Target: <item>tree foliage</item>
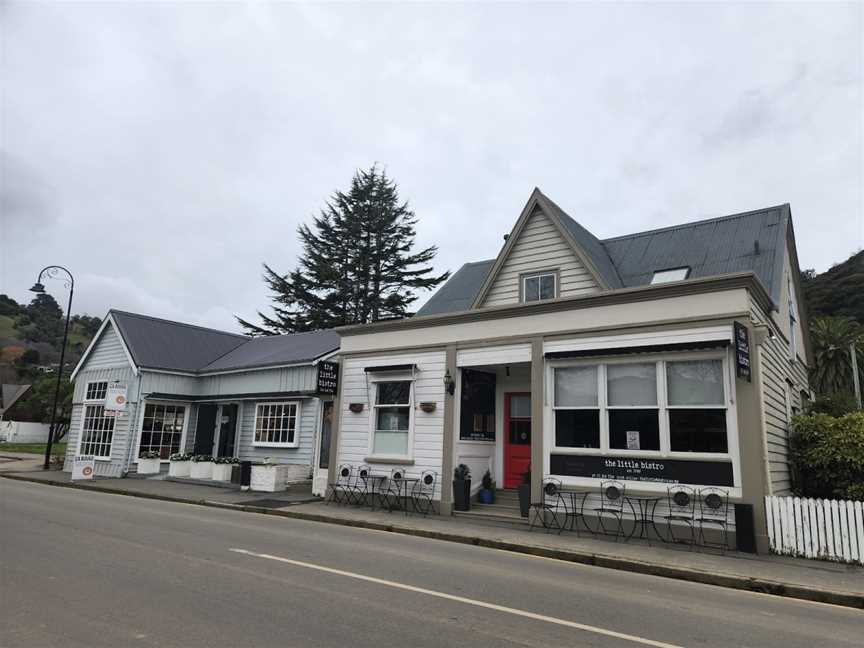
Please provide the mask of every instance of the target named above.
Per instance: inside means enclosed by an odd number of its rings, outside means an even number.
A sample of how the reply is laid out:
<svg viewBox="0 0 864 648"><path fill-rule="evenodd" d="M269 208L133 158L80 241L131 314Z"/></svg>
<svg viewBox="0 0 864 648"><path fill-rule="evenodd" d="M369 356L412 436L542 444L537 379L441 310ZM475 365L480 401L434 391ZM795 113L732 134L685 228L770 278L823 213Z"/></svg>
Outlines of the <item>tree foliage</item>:
<svg viewBox="0 0 864 648"><path fill-rule="evenodd" d="M38 374L29 392L14 404L6 417L20 421L48 423L51 419L51 412L57 381L56 373ZM68 379L62 379L60 383L60 392L58 400L57 421L64 425L64 430L68 427L71 411L74 385ZM59 435L55 435L55 440L59 440Z"/></svg>
<svg viewBox="0 0 864 648"><path fill-rule="evenodd" d="M408 308L418 298L417 291L432 289L448 278L449 271L436 276L431 265L437 251L436 246L414 251L417 218L406 202L399 201L397 185L374 165L367 171L356 171L348 192L336 191L310 226L303 223L297 230L303 249L298 266L287 274L281 274L265 263L263 278L271 292L273 301L271 314L258 313L262 324L255 324L238 317L238 322L252 335L267 335L323 329L409 315Z"/></svg>
<svg viewBox="0 0 864 648"><path fill-rule="evenodd" d="M24 307L15 324L16 329L23 335L25 340L31 342L44 342L58 348L62 340L63 330L63 312L56 300L48 293L40 293L35 296L28 306Z"/></svg>
<svg viewBox="0 0 864 648"><path fill-rule="evenodd" d="M840 316L851 317L860 323L864 323L864 251L860 251L845 261L834 266L827 271L818 275L812 270L802 271L802 286L805 297L810 318L825 316Z"/></svg>
<svg viewBox="0 0 864 648"><path fill-rule="evenodd" d="M794 417L791 438L791 456L796 488L800 496L815 497L863 499L861 486L864 482L864 412L855 412L838 417L820 413Z"/></svg>
<svg viewBox="0 0 864 648"><path fill-rule="evenodd" d="M840 316L815 318L810 325L814 359L814 366L811 372L811 379L813 386L819 394L827 395L834 394L853 394L854 390L851 348L855 347L858 360L859 373L864 374L864 334L860 325L852 318ZM864 375L859 378L864 384Z"/></svg>

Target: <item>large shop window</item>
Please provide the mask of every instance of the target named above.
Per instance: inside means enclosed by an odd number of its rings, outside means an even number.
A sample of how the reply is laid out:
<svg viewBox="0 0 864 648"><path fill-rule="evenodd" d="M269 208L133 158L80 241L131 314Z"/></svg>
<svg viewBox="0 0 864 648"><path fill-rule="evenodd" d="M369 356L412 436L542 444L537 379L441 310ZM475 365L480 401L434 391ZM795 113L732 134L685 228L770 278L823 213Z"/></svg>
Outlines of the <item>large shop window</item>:
<svg viewBox="0 0 864 648"><path fill-rule="evenodd" d="M720 358L628 363L615 362L554 368L553 372L554 390L555 448L579 448L615 451L659 452L667 448L672 453L729 453L723 362Z"/></svg>
<svg viewBox="0 0 864 648"><path fill-rule="evenodd" d="M107 390L108 382L103 381L99 382L91 382L86 385L81 437L79 447L79 455L92 455L98 458L110 458L114 431L115 417L110 415L106 416L104 408L104 401Z"/></svg>
<svg viewBox="0 0 864 648"><path fill-rule="evenodd" d="M374 408L374 417L375 425L373 447L373 454L378 455L408 456L411 409L411 381L376 382L376 396Z"/></svg>
<svg viewBox="0 0 864 648"><path fill-rule="evenodd" d="M180 451L182 436L186 414L186 407L182 405L176 405L148 403L145 408L142 424L139 452L155 451L159 453L159 458L163 460L169 459L170 455Z"/></svg>
<svg viewBox="0 0 864 648"><path fill-rule="evenodd" d="M295 402L286 402L282 403L258 403L256 407L255 430L255 440L254 445L260 446L283 447L297 447L299 443L298 427L299 413L299 404Z"/></svg>

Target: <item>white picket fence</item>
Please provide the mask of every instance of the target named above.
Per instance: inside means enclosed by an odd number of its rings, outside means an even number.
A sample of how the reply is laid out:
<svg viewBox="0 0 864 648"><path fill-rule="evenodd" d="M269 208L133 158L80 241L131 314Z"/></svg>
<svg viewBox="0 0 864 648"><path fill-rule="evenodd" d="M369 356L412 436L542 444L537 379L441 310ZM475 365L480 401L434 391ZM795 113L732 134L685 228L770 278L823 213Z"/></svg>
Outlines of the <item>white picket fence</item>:
<svg viewBox="0 0 864 648"><path fill-rule="evenodd" d="M840 562L864 564L864 505L860 502L789 497L767 496L765 500L768 532L772 551L779 554Z"/></svg>

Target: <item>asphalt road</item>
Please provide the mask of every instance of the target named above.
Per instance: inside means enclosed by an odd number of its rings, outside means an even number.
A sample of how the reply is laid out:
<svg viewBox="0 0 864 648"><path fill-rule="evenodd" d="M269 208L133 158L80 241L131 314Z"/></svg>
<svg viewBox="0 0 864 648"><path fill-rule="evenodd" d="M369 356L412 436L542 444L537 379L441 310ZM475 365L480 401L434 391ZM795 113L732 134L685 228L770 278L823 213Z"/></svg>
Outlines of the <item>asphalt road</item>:
<svg viewBox="0 0 864 648"><path fill-rule="evenodd" d="M0 647L102 646L310 646L418 648L428 646L479 648L489 646L783 646L864 646L864 612L514 554L501 551L359 529L39 485L0 479Z"/></svg>

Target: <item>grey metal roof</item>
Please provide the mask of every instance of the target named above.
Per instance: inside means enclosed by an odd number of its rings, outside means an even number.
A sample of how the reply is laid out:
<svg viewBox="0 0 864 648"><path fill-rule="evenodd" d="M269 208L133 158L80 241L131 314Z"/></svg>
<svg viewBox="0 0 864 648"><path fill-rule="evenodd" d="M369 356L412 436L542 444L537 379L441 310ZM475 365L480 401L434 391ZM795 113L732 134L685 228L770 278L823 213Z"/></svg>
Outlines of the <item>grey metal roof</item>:
<svg viewBox="0 0 864 648"><path fill-rule="evenodd" d="M432 315L453 312L470 309L487 275L495 263L495 259L476 262L466 263L441 286L417 312L416 316Z"/></svg>
<svg viewBox="0 0 864 648"><path fill-rule="evenodd" d="M2 384L0 387L0 415L11 408L14 404L28 392L31 388L31 384Z"/></svg>
<svg viewBox="0 0 864 648"><path fill-rule="evenodd" d="M602 240L597 239L547 198L547 202L557 210L556 214L593 261L611 287L635 287L649 285L655 271L674 268L690 267L688 279L692 279L752 270L765 287L775 304L779 303L782 284L782 272L787 231L791 221L790 208L788 204ZM445 283L416 315L434 315L470 309L495 261L490 260L466 264Z"/></svg>
<svg viewBox="0 0 864 648"><path fill-rule="evenodd" d="M339 336L333 331L324 331L256 338L138 314L112 310L111 314L134 361L139 367L197 373L261 367L308 362L339 348Z"/></svg>
<svg viewBox="0 0 864 648"><path fill-rule="evenodd" d="M259 367L310 362L339 348L340 342L339 336L333 329L287 335L258 337L253 338L200 369L204 372L228 370L252 367Z"/></svg>

